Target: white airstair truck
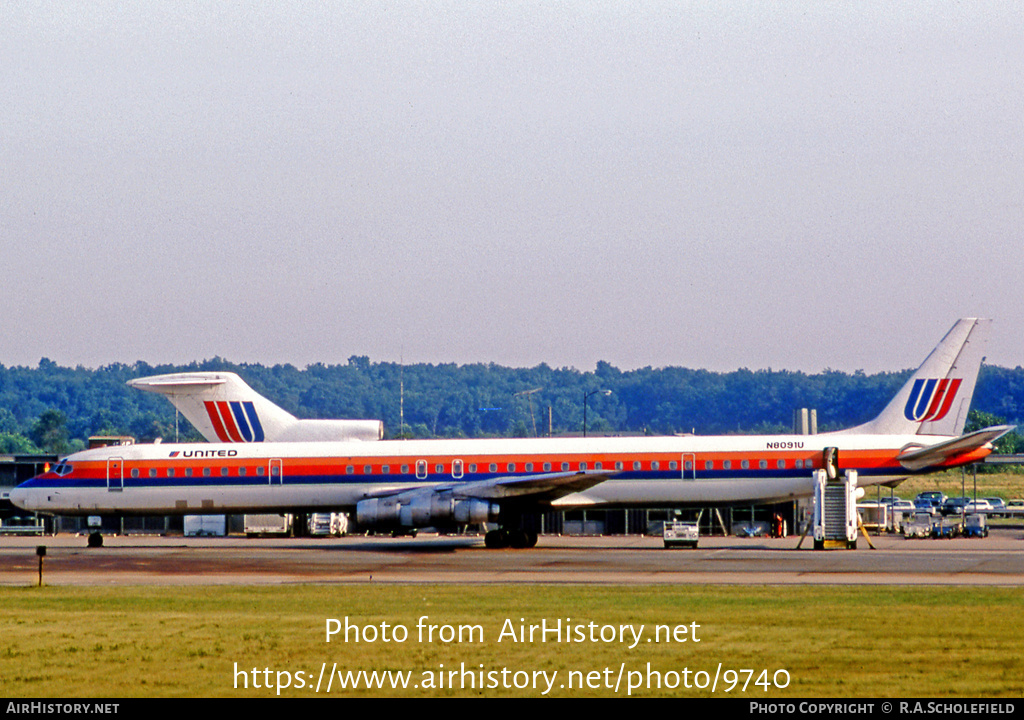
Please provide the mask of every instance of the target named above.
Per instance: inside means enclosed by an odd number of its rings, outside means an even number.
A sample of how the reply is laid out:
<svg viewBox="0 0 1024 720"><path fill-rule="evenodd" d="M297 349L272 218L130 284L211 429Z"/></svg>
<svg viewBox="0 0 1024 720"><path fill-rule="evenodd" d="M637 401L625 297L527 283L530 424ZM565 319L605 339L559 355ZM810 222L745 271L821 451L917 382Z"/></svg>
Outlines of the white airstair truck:
<svg viewBox="0 0 1024 720"><path fill-rule="evenodd" d="M826 448L825 453L824 469L814 471L814 549L855 549L857 542L858 520L856 504L858 491L856 470L848 469L843 476L838 473L838 448Z"/></svg>

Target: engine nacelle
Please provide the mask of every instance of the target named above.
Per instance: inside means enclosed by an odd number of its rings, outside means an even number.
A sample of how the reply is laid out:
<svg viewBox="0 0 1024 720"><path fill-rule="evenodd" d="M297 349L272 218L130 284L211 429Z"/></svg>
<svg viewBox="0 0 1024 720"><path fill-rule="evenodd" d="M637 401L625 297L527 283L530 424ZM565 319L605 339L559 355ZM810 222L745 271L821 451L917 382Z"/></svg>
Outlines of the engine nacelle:
<svg viewBox="0 0 1024 720"><path fill-rule="evenodd" d="M356 511L357 524L361 527L367 528L382 525L386 526L399 525L399 514L401 507L396 498L373 498L357 502Z"/></svg>
<svg viewBox="0 0 1024 720"><path fill-rule="evenodd" d="M302 419L287 427L274 440L280 442L333 442L357 440L368 441L375 441L383 439L384 433L383 422L379 420L338 420Z"/></svg>
<svg viewBox="0 0 1024 720"><path fill-rule="evenodd" d="M497 521L499 513L499 505L478 499L459 499L449 492L439 493L420 493L412 495L365 499L356 504L357 523L363 528L382 527L396 527L411 528L437 526L447 526L455 524L479 524Z"/></svg>

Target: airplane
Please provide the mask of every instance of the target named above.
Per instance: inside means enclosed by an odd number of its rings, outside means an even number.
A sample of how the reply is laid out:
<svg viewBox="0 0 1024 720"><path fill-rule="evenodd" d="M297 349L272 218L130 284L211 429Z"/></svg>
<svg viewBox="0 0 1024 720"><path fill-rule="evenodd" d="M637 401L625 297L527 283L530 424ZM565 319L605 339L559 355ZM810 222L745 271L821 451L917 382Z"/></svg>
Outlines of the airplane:
<svg viewBox="0 0 1024 720"><path fill-rule="evenodd" d="M217 443L252 442L343 441L351 440L374 441L383 439L384 429L381 420L315 419L298 419L256 392L234 372L187 372L152 376L130 380L127 384L133 388L165 395L207 441Z"/></svg>
<svg viewBox="0 0 1024 720"><path fill-rule="evenodd" d="M993 442L1014 427L997 426L962 435L991 321L968 318L958 321L876 419L850 429L813 435L768 435L487 439L384 440L373 442L275 442L176 444L144 444L93 449L71 454L50 470L12 489L10 500L24 510L63 515L145 515L264 512L354 511L359 528L404 531L488 523L499 525L484 536L486 547L532 547L537 543L536 512L551 509L678 506L782 501L812 494L814 469L859 471L859 485L891 484L912 475L978 462L991 453Z"/></svg>

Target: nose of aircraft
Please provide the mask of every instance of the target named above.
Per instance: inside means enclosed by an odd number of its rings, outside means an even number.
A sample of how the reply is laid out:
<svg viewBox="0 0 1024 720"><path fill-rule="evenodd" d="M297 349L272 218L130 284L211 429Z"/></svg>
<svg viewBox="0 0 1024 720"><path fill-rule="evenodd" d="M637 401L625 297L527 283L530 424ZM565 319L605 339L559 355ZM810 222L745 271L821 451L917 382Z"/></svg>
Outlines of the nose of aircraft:
<svg viewBox="0 0 1024 720"><path fill-rule="evenodd" d="M16 506L23 509L28 510L33 510L31 499L35 492L23 486L18 486L11 490L9 497L10 501Z"/></svg>

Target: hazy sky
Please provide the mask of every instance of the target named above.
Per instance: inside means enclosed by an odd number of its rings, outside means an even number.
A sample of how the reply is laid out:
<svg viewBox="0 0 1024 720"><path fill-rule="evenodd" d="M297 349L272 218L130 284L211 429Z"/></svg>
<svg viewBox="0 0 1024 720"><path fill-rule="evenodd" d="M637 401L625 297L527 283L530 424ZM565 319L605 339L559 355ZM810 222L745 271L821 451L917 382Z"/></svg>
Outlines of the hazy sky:
<svg viewBox="0 0 1024 720"><path fill-rule="evenodd" d="M1 363L35 365L43 355L61 364L95 366L116 362L184 362L218 355L237 362L339 363L356 354L380 360L568 366L590 371L601 358L618 366L891 370L916 366L959 316L994 317L989 363L1024 365L1024 5L1017 2L388 2L10 2L0 4Z"/></svg>

